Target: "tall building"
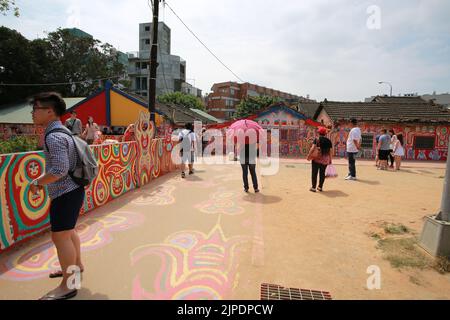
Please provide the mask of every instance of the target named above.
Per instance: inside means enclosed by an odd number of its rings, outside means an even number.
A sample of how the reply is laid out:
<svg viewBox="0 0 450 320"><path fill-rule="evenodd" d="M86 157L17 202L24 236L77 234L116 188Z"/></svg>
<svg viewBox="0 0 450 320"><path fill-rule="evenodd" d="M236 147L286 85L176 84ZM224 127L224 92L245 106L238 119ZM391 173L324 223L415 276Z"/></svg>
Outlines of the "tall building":
<svg viewBox="0 0 450 320"><path fill-rule="evenodd" d="M249 83L244 83L240 84L236 82L225 82L221 83L215 83L211 89L212 93L208 95L207 109L208 113L220 119L228 120L233 118L236 114L236 106L244 99L248 97L263 96L277 97L282 101L291 104L297 104L300 99L299 96L264 87Z"/></svg>
<svg viewBox="0 0 450 320"><path fill-rule="evenodd" d="M202 90L197 88L190 84L186 82L184 83L182 83L181 92L198 97L198 98L202 98Z"/></svg>
<svg viewBox="0 0 450 320"><path fill-rule="evenodd" d="M66 30L73 36L81 38L92 38L94 37L90 34L84 31L77 28L67 28L63 30Z"/></svg>
<svg viewBox="0 0 450 320"><path fill-rule="evenodd" d="M159 22L158 27L158 49L157 62L158 60L156 87L156 95L159 95L170 92L183 92L183 87L186 87L186 61L180 57L171 54L171 29L163 22ZM128 74L132 82L131 89L133 92L144 97L148 97L148 84L150 72L150 56L152 41L152 23L141 23L139 26L139 52L128 53ZM198 93L195 89L195 95ZM190 89L185 91L192 91Z"/></svg>

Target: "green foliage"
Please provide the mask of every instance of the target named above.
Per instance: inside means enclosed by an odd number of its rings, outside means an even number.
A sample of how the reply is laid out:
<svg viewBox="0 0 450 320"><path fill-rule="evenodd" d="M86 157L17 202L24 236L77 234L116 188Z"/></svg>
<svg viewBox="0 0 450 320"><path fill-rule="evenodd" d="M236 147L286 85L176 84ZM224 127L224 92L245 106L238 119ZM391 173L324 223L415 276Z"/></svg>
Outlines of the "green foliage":
<svg viewBox="0 0 450 320"><path fill-rule="evenodd" d="M423 269L430 267L431 263L429 258L420 251L417 247L417 238L404 238L400 239L383 239L378 242L378 247L385 252L385 258L389 261L392 267L397 268L407 268L407 267Z"/></svg>
<svg viewBox="0 0 450 320"><path fill-rule="evenodd" d="M198 98L194 96L179 92L174 92L172 93L167 93L163 95L158 96L158 101L162 103L181 105L190 108L199 109L204 111L205 107L202 101Z"/></svg>
<svg viewBox="0 0 450 320"><path fill-rule="evenodd" d="M384 223L384 230L386 234L396 234L398 235L408 233L410 232L409 228L401 224L390 224L386 223L385 225Z"/></svg>
<svg viewBox="0 0 450 320"><path fill-rule="evenodd" d="M45 91L58 91L65 97L82 97L90 94L104 84L93 80L103 78L113 78L123 74L125 67L119 61L119 54L109 43L103 44L90 37L80 37L73 35L68 29L59 29L48 34L47 38L30 41L14 30L4 27L0 27L0 59L3 72L0 73L0 82L24 84L29 83L58 83L81 82L73 85L39 86L28 87L24 86L9 86L0 88L0 105L24 99L38 92Z"/></svg>
<svg viewBox="0 0 450 320"><path fill-rule="evenodd" d="M13 10L16 17L19 17L19 9L17 6L16 7L15 0L0 0L0 13L4 15L6 15L8 11Z"/></svg>
<svg viewBox="0 0 450 320"><path fill-rule="evenodd" d="M261 97L249 97L243 100L236 106L237 114L236 114L238 118L244 118L254 114L261 110L262 110L280 101L275 97L263 96Z"/></svg>
<svg viewBox="0 0 450 320"><path fill-rule="evenodd" d="M122 89L126 91L130 89L132 85L132 81L131 80L127 80L123 79L121 80L119 80L119 84L124 87Z"/></svg>
<svg viewBox="0 0 450 320"><path fill-rule="evenodd" d="M0 154L16 153L21 152L25 152L34 151L38 150L38 139L35 137L18 136L4 141L0 141Z"/></svg>

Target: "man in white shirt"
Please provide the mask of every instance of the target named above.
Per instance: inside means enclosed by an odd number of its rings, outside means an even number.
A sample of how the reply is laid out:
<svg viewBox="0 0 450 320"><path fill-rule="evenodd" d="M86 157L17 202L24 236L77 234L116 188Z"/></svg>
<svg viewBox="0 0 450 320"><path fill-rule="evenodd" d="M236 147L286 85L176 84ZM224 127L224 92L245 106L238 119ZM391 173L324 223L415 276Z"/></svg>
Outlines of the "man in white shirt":
<svg viewBox="0 0 450 320"><path fill-rule="evenodd" d="M193 165L195 158L195 147L197 139L194 131L193 130L193 126L191 123L187 123L184 129L178 134L178 138L181 144L182 149L181 154L182 161L181 165L182 175L181 173L182 178L185 178L185 163L188 162L189 171L189 175L193 174Z"/></svg>
<svg viewBox="0 0 450 320"><path fill-rule="evenodd" d="M361 135L361 131L359 127L357 127L357 119L351 119L352 128L348 136L347 143L346 142L349 165L349 173L345 180L356 180L356 171L355 158L361 148L361 142L362 138Z"/></svg>

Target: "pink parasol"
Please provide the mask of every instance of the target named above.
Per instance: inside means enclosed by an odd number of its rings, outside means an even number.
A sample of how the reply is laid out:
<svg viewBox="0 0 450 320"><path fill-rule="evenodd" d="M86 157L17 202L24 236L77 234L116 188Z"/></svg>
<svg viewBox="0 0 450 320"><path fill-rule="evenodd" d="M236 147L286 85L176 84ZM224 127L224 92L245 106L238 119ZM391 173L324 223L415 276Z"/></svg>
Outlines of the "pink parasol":
<svg viewBox="0 0 450 320"><path fill-rule="evenodd" d="M230 136L234 135L235 140L237 140L237 135L240 133L246 133L250 130L254 130L256 134L257 140L259 137L259 130L263 130L263 129L257 122L250 120L242 119L244 120L239 120L233 123L229 128L226 134ZM248 139L246 139L246 143L248 143Z"/></svg>

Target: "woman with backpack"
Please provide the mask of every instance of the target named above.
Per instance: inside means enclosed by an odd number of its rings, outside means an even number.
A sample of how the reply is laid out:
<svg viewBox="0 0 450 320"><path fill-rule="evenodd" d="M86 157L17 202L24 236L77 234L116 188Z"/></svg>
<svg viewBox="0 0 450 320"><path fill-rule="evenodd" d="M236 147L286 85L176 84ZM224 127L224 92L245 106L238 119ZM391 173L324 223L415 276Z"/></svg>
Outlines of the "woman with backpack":
<svg viewBox="0 0 450 320"><path fill-rule="evenodd" d="M323 127L319 127L318 131L319 137L314 140L313 145L308 156L308 160L312 160L312 187L310 188L310 192L323 191L323 186L325 179L325 174L327 166L331 164L332 158L332 144L330 140L326 137L327 129ZM319 173L319 184L316 190L317 182L317 176Z"/></svg>

